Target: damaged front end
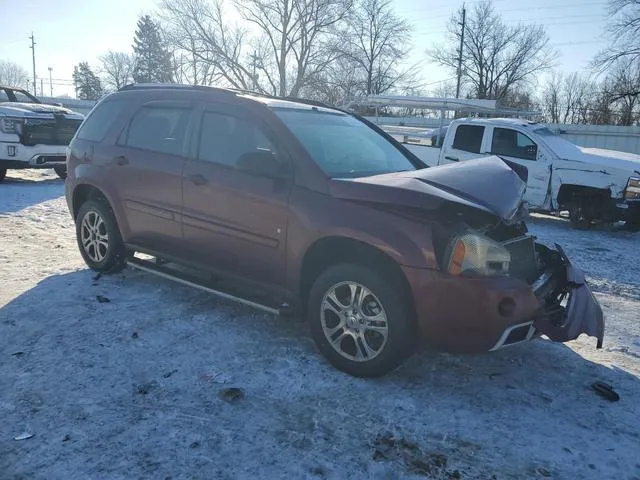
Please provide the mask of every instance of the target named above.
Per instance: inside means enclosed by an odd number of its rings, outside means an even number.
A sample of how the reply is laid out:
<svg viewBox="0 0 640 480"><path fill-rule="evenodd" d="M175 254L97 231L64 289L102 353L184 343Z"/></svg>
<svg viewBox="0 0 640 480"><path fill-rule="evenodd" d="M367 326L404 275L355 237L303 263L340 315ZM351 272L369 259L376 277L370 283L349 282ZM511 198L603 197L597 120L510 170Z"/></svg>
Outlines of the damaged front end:
<svg viewBox="0 0 640 480"><path fill-rule="evenodd" d="M545 267L544 271L532 286L535 294L544 305L544 311L534 322L534 327L553 341L564 342L575 339L581 334L584 333L597 339L597 348L602 348L604 333L604 315L601 307L586 283L584 273L572 264L560 246L556 244L556 251L539 244L537 244L541 259Z"/></svg>
<svg viewBox="0 0 640 480"><path fill-rule="evenodd" d="M553 341L566 342L577 338L584 333L597 339L596 348L602 348L604 332L604 317L602 309L586 282L584 273L571 262L561 247L556 244L554 249L536 242L534 237L526 233L522 234L522 226L517 236L510 238L501 238L499 244L508 254L508 270L503 272L505 277L526 282L538 302L538 308L532 314L529 321L507 327L492 350L496 350L505 346L526 341L543 334ZM503 237L506 231L513 230L516 226L506 227L503 224L501 233ZM496 238L497 229L485 233L490 237Z"/></svg>

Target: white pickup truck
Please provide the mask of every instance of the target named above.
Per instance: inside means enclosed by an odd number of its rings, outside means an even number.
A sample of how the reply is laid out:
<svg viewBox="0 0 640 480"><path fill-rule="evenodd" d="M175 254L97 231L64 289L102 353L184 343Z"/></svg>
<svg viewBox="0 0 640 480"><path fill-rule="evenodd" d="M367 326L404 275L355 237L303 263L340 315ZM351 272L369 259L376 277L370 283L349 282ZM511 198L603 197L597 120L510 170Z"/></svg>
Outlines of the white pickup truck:
<svg viewBox="0 0 640 480"><path fill-rule="evenodd" d="M578 226L585 226L595 221L613 222L623 220L633 229L640 229L640 155L609 150L579 147L560 137L541 124L518 119L474 118L454 120L446 130L441 148L427 146L431 141L431 135L418 134L416 130L391 127L384 129L430 166L471 160L490 155L496 155L526 167L528 171L527 191L524 198L530 210L553 212L568 210L571 221Z"/></svg>
<svg viewBox="0 0 640 480"><path fill-rule="evenodd" d="M7 169L42 168L53 168L61 178L66 178L66 148L78 128L84 119L83 115L59 106L44 104L24 90L0 85L0 182L4 179Z"/></svg>

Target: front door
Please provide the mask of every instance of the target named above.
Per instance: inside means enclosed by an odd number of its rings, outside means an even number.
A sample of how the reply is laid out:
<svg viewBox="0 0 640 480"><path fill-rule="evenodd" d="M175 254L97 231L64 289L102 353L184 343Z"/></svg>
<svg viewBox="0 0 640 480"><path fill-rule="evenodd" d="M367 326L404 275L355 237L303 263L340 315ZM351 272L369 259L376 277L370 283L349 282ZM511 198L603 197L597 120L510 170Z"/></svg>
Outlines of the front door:
<svg viewBox="0 0 640 480"><path fill-rule="evenodd" d="M527 187L524 199L530 207L537 208L544 207L548 197L551 174L551 166L544 154L535 142L522 132L509 128L493 127L491 134L491 153L524 166L528 169L528 176Z"/></svg>
<svg viewBox="0 0 640 480"><path fill-rule="evenodd" d="M267 125L238 108L222 104L212 104L204 107L201 116L199 133L194 140L194 157L187 162L183 176L183 231L187 254L191 260L213 268L262 282L280 285L284 282L286 237L289 212L288 207L291 178L274 178L238 169L238 159L245 154L261 151L273 153L289 172L289 161L283 151L278 151L274 137Z"/></svg>
<svg viewBox="0 0 640 480"><path fill-rule="evenodd" d="M181 221L182 197L182 173L188 148L189 131L193 109L183 102L163 102L148 102L139 108L120 135L115 145L103 153L107 155L111 175L119 197L122 203L130 233L129 242L137 246L167 254L175 255L179 251L182 238Z"/></svg>

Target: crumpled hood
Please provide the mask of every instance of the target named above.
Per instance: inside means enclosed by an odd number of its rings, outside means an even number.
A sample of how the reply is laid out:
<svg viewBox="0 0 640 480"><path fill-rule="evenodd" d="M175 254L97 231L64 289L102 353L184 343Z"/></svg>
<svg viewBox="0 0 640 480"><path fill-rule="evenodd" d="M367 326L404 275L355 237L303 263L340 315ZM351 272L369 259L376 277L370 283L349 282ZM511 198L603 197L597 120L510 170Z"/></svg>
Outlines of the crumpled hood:
<svg viewBox="0 0 640 480"><path fill-rule="evenodd" d="M640 156L632 153L610 150L595 148L578 147L580 155L575 158L571 158L567 159L581 161L590 165L603 167L605 168L609 167L624 170L628 170L630 175L633 171L636 175L640 175Z"/></svg>
<svg viewBox="0 0 640 480"><path fill-rule="evenodd" d="M0 102L0 113L3 113L7 115L18 116L26 116L30 113L53 114L59 113L68 114L73 114L73 111L63 107L53 105L29 103L7 102Z"/></svg>
<svg viewBox="0 0 640 480"><path fill-rule="evenodd" d="M330 192L332 196L343 199L432 210L437 209L447 203L454 203L485 211L505 220L513 218L520 206L526 187L526 182L504 161L494 155L474 160L428 168L415 171L400 172L353 179L333 179L330 183ZM521 173L526 178L526 171Z"/></svg>

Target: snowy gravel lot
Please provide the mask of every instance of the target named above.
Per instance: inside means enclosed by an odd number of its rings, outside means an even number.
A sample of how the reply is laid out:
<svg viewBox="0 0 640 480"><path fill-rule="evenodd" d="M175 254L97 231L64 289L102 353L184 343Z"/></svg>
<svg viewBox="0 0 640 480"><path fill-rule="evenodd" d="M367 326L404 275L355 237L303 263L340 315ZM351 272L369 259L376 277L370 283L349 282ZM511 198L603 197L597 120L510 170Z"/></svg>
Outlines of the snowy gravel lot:
<svg viewBox="0 0 640 480"><path fill-rule="evenodd" d="M602 229L587 232L571 230L562 219L537 216L529 227L542 241L559 243L586 272L608 317L605 348L596 352L594 339L582 338L565 346L542 340L487 355L463 356L421 352L394 373L377 380L354 379L333 369L317 353L304 323L296 319L276 319L131 269L117 275L98 278L84 266L75 244L73 225L64 203L62 182L48 172L10 173L0 187L0 479L138 479L280 478L393 479L398 478L471 479L551 478L640 479L640 234ZM622 399L612 404L589 389L596 379L612 384ZM220 394L228 387L241 388L245 396L234 401ZM25 432L34 436L23 440L13 439ZM111 301L98 303L98 294Z"/></svg>

